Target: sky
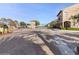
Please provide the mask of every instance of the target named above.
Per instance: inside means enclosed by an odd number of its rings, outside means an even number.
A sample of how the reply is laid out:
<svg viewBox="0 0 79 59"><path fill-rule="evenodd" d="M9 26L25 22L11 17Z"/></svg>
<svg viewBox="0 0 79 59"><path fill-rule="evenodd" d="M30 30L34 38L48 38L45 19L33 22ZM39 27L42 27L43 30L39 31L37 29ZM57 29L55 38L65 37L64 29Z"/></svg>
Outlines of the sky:
<svg viewBox="0 0 79 59"><path fill-rule="evenodd" d="M10 18L14 20L23 21L25 21L27 23L32 20L36 20L40 21L41 24L46 24L56 19L57 17L58 12L64 8L70 6L74 4L70 3L59 3L61 4L57 3L36 3L38 4L34 3L36 4L32 3L3 3L5 4L1 3L3 4L0 3L0 18Z"/></svg>

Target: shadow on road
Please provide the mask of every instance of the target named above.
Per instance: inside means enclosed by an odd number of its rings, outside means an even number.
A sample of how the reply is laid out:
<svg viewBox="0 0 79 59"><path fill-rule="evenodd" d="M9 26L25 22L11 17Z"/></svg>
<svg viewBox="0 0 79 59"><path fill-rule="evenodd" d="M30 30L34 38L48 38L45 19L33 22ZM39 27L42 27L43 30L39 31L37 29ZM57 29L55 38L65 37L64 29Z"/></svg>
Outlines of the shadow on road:
<svg viewBox="0 0 79 59"><path fill-rule="evenodd" d="M58 35L51 35L46 33L42 31L32 31L35 33L43 40L50 49L55 55L62 55L62 54L59 49L58 49L56 45L58 45L52 40L55 40L55 37ZM67 45L69 49L71 49L74 54L76 54L75 50L74 52L74 47L76 47L75 43L67 42L63 40L64 41L60 43L61 46L61 43L65 42ZM70 53L71 52L67 53L70 54ZM64 46L63 43L62 45ZM43 34L43 35L42 36L42 34ZM68 38L67 37L67 39L68 39ZM61 39L60 40L61 42ZM61 48L61 50L62 50L62 49ZM68 51L68 50L67 49L67 51Z"/></svg>
<svg viewBox="0 0 79 59"><path fill-rule="evenodd" d="M53 39L53 36L52 35L48 35L47 33L40 31L32 31L32 32L37 34L46 44L52 52L56 55L60 55L60 53L58 49L57 49L55 45L54 47L54 42L50 42L50 43L45 40ZM44 36L42 35L40 34L44 34Z"/></svg>
<svg viewBox="0 0 79 59"><path fill-rule="evenodd" d="M34 43L30 40L27 39L29 38L23 38L23 36L21 37L15 36L15 38L14 36L11 40L10 37L8 38L0 44L0 55L45 55L45 53L41 48L40 46ZM9 39L10 39L10 40L9 41Z"/></svg>

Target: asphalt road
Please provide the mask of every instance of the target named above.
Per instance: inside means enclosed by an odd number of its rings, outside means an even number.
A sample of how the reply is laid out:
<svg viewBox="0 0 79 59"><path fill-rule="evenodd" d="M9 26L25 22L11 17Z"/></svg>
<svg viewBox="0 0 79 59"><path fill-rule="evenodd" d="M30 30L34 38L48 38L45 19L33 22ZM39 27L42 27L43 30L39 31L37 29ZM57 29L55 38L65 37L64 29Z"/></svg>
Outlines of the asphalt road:
<svg viewBox="0 0 79 59"><path fill-rule="evenodd" d="M33 34L30 30L26 29L21 29L23 30L19 29L21 30L16 30L12 33L7 34L2 36L0 36L1 37L0 40L0 55L44 55L47 53L44 51L43 50L39 45L34 43L32 40L34 37L34 32Z"/></svg>
<svg viewBox="0 0 79 59"><path fill-rule="evenodd" d="M76 33L75 31L74 33L70 31L65 31L57 30L43 29L20 29L16 30L12 33L7 34L0 36L0 55L54 55L52 54L59 55L75 55L74 49L76 45L76 42L79 42L78 40L63 37L63 35L68 35L71 37L75 35L75 34L78 36L78 32ZM74 35L70 36L71 35L69 34L74 34ZM75 38L78 39L78 38L79 37ZM60 35L62 36L57 36Z"/></svg>
<svg viewBox="0 0 79 59"><path fill-rule="evenodd" d="M43 38L42 38L47 44L52 51L53 53L57 55L74 55L78 53L76 48L77 48L77 43L79 43L79 38L77 37L79 35L79 33L78 33L79 31L52 30L48 29L46 30L45 28L44 30L41 30L41 33L39 32L41 36L43 36ZM68 36L66 36L66 33L69 34ZM69 35L72 34L72 36ZM63 36L64 34L65 36ZM77 36L76 36L77 35ZM65 36L66 36L66 37ZM76 37L77 37L77 38Z"/></svg>

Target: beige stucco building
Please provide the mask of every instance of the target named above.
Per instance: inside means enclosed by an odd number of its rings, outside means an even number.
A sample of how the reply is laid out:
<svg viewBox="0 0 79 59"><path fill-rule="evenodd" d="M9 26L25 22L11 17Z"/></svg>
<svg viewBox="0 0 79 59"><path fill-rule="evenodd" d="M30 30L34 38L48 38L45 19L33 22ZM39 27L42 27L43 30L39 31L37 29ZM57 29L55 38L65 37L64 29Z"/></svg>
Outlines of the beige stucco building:
<svg viewBox="0 0 79 59"><path fill-rule="evenodd" d="M65 27L66 26L74 28L79 28L79 26L78 22L74 21L76 22L74 25L74 22L71 18L70 20L71 16L73 16L79 14L79 4L74 4L74 5L67 7L60 11L57 16L58 17L58 21L61 26Z"/></svg>
<svg viewBox="0 0 79 59"><path fill-rule="evenodd" d="M27 27L33 29L37 28L36 27L36 22L32 21L31 21Z"/></svg>

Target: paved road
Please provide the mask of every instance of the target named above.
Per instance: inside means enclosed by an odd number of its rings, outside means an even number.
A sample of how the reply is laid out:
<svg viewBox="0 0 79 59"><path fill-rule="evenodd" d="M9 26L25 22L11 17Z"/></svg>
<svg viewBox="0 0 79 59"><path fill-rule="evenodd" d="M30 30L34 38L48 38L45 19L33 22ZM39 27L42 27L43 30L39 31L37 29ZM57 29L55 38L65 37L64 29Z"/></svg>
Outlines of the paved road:
<svg viewBox="0 0 79 59"><path fill-rule="evenodd" d="M32 38L36 38L34 36L34 32L33 34L30 30L26 29L22 29L24 30L19 30L15 31L12 33L5 35L1 36L0 41L0 55L44 55L47 53L37 44L35 44L32 40L34 39Z"/></svg>
<svg viewBox="0 0 79 59"><path fill-rule="evenodd" d="M26 29L21 29L23 30L19 29L17 30L16 30L12 33L1 36L0 37L0 55L54 55L52 54L61 55L74 55L75 53L74 48L75 50L76 44L77 43L79 42L78 37L79 33L78 32L66 31L57 30L43 29L32 29L34 30Z"/></svg>
<svg viewBox="0 0 79 59"><path fill-rule="evenodd" d="M77 52L76 52L77 43L79 43L79 38L78 37L76 37L76 35L78 36L79 34L78 33L79 31L50 30L50 29L49 30L44 29L44 30L41 30L42 32L41 34L44 38L43 39L44 41L46 41L47 45L50 47L51 50L53 51L53 53L58 55L75 55ZM66 36L66 32L67 34L74 34L73 36L70 36L70 35ZM46 31L47 33L43 32ZM75 35L75 36L74 36ZM74 36L74 37L73 36Z"/></svg>

